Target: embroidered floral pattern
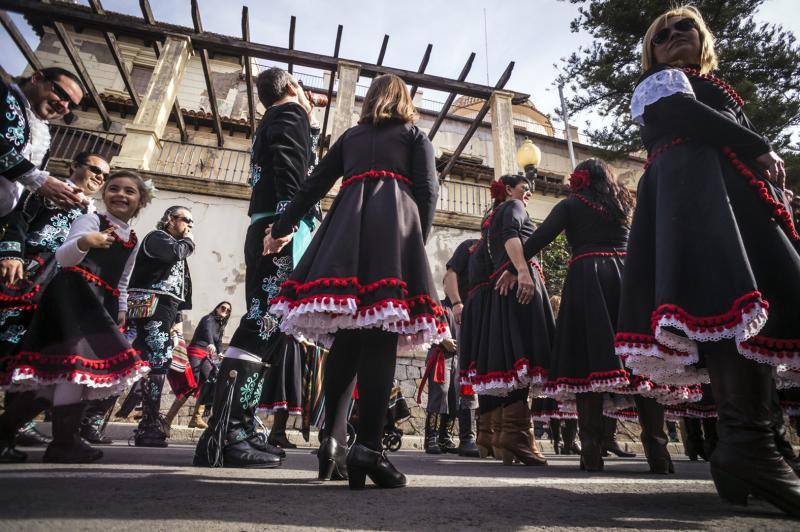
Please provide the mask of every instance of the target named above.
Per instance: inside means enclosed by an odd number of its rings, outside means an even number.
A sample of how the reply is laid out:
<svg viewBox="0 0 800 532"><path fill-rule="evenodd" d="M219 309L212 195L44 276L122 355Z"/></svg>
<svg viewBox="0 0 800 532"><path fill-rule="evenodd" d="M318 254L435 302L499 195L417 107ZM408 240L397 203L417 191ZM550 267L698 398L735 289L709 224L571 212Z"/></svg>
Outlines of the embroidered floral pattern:
<svg viewBox="0 0 800 532"><path fill-rule="evenodd" d="M150 350L149 362L152 367L159 368L166 366L171 362L172 354L172 349L169 343L169 333L160 330L164 322L154 320L147 323L144 328L147 332L145 342Z"/></svg>
<svg viewBox="0 0 800 532"><path fill-rule="evenodd" d="M26 331L25 327L21 325L12 325L0 334L0 341L5 342L16 344L20 342Z"/></svg>
<svg viewBox="0 0 800 532"><path fill-rule="evenodd" d="M173 265L167 278L153 285L153 290L161 291L175 296L181 299L183 298L184 286L184 261L182 260Z"/></svg>
<svg viewBox="0 0 800 532"><path fill-rule="evenodd" d="M6 121L16 122L16 125L10 125L4 135L6 139L18 147L25 146L25 140L24 135L26 123L25 115L17 98L10 91L6 97L7 110L5 114Z"/></svg>
<svg viewBox="0 0 800 532"><path fill-rule="evenodd" d="M3 327L9 318L17 317L21 315L21 309L17 308L7 309L0 310L0 327Z"/></svg>
<svg viewBox="0 0 800 532"><path fill-rule="evenodd" d="M242 408L247 409L256 406L260 398L264 380L259 378L259 374L253 374L248 377L240 389L239 399Z"/></svg>
<svg viewBox="0 0 800 532"><path fill-rule="evenodd" d="M55 252L65 241L68 235L72 223L76 218L82 214L80 210L76 209L71 210L54 214L46 224L42 228L37 231L32 232L27 241L29 245L42 248L51 252Z"/></svg>
<svg viewBox="0 0 800 532"><path fill-rule="evenodd" d="M262 173L262 166L254 163L250 165L250 186L254 188L260 180Z"/></svg>

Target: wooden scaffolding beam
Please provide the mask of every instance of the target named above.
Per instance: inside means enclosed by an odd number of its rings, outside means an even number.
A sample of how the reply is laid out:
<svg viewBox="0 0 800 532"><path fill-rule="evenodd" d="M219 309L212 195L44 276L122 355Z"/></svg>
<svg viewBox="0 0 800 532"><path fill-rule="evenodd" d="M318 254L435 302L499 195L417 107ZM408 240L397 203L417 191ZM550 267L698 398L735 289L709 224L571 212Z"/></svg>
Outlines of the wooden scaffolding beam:
<svg viewBox="0 0 800 532"><path fill-rule="evenodd" d="M10 17L5 11L0 11L0 22L6 30L13 41L31 67L35 70L39 70L44 67L21 33L16 25Z"/></svg>
<svg viewBox="0 0 800 532"><path fill-rule="evenodd" d="M446 116L457 95L456 93L450 93L443 105L428 134L429 140L433 139ZM472 52L462 70L458 78L460 80L464 80L471 69L476 53Z"/></svg>
<svg viewBox="0 0 800 532"><path fill-rule="evenodd" d="M328 99L328 104L325 108L325 110L322 129L320 135L320 141L318 147L318 154L321 158L322 151L325 147L325 139L328 123L336 74L338 69L338 62L337 67L330 71L330 77L327 95ZM343 25L338 25L333 57L338 59L343 29Z"/></svg>
<svg viewBox="0 0 800 532"><path fill-rule="evenodd" d="M256 107L254 97L253 88L254 80L253 82L252 63L251 58L244 56L245 79L247 88L247 97L249 113L249 130L248 137L252 137L255 133L255 123ZM248 6L243 6L242 11L242 34L245 41L250 41L249 13Z"/></svg>
<svg viewBox="0 0 800 532"><path fill-rule="evenodd" d="M138 110L140 103L139 97L135 89L131 78L123 59L114 34L110 32L102 32L113 59L123 80L123 82L136 110ZM90 7L95 14L106 14L101 4L100 0L89 0Z"/></svg>
<svg viewBox="0 0 800 532"><path fill-rule="evenodd" d="M224 138L216 97L215 90L211 76L209 54L207 49L202 49L198 51L200 58L206 84L208 97L212 115L218 146L223 148L224 144ZM202 34L203 32L201 17L198 0L191 0L192 19L195 31Z"/></svg>

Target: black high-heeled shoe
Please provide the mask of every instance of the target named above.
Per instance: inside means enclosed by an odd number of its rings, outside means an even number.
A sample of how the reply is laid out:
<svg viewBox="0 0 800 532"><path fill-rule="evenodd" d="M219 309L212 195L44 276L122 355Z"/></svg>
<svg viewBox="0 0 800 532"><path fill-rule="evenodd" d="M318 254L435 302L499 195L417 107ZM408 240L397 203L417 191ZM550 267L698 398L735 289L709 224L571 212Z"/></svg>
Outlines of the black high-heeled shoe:
<svg viewBox="0 0 800 532"><path fill-rule="evenodd" d="M326 437L322 441L317 454L319 465L318 476L319 480L332 480L336 481L343 480L348 480L347 459L347 448L341 445L332 437Z"/></svg>
<svg viewBox="0 0 800 532"><path fill-rule="evenodd" d="M384 453L372 450L361 444L355 443L347 456L347 467L350 490L359 490L364 488L366 476L370 478L374 484L380 488L398 488L407 486L407 478L393 466Z"/></svg>

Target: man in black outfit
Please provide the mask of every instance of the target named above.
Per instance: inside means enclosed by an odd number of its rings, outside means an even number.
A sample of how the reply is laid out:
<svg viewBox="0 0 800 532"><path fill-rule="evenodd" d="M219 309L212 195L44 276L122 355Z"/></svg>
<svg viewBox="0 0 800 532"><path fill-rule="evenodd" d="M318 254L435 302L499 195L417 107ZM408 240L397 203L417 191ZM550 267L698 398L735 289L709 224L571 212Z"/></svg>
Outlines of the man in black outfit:
<svg viewBox="0 0 800 532"><path fill-rule="evenodd" d="M277 295L281 283L287 280L293 268L292 246L288 246L280 253L267 256L263 255L265 231L278 219L306 178L312 152L309 119L312 106L295 78L283 69L273 68L261 73L257 80L258 97L266 109L253 140L250 174L251 196L249 209L250 223L245 240L246 290L247 311L234 334L221 364L209 426L198 443L194 460L194 465L236 467L275 467L280 465L284 451L267 443L256 430L256 410L264 380L265 370L272 357L291 342L279 329L279 320L268 312L270 300Z"/></svg>

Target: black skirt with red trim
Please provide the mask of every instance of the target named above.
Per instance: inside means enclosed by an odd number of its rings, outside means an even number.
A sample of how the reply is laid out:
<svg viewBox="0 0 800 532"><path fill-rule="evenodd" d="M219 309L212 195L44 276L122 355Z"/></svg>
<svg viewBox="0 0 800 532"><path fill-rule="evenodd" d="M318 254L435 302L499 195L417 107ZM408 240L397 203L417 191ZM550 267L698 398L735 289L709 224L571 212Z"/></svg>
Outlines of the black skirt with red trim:
<svg viewBox="0 0 800 532"><path fill-rule="evenodd" d="M399 348L415 348L437 343L450 334L444 313L440 305L426 254L418 209L406 179L393 173L372 171L363 176L352 176L345 179L330 210L289 280L282 284L279 295L272 301L271 312L282 317L281 328L287 334L329 347L332 343L334 334L340 329L379 328L399 335Z"/></svg>
<svg viewBox="0 0 800 532"><path fill-rule="evenodd" d="M559 420L564 419L577 419L578 416L576 408L568 409L566 405L551 398L541 397L537 397L532 400L531 416L534 421L548 422L553 419Z"/></svg>
<svg viewBox="0 0 800 532"><path fill-rule="evenodd" d="M290 337L281 334L270 361L270 366L266 373L258 408L268 413L274 413L281 410L287 411L289 415L302 415L302 405L305 352L300 344Z"/></svg>
<svg viewBox="0 0 800 532"><path fill-rule="evenodd" d="M106 307L111 307L110 298L116 301L118 292L89 272L77 267L61 270L45 289L27 332L17 353L0 359L0 385L10 391L22 391L62 383L71 382L86 386L85 398L102 398L119 394L150 370L120 331L115 318L110 315Z"/></svg>
<svg viewBox="0 0 800 532"><path fill-rule="evenodd" d="M619 331L616 338L616 354L626 357L626 365L635 372L665 383L679 384L709 382L698 343L734 338L739 355L777 367L780 386L800 385L800 268L799 239L781 192L760 176L748 161L742 161L733 151L683 139L678 142L668 141L650 151L658 156L652 157L639 185L636 210L630 234L621 304Z"/></svg>
<svg viewBox="0 0 800 532"><path fill-rule="evenodd" d="M459 384L464 385L471 385L470 372L474 373L477 366L478 354L481 348L481 342L487 341L487 335L489 328L490 313L488 312L492 289L490 281L486 280L473 286L469 293L462 312L462 322L459 333L458 345L459 355Z"/></svg>

